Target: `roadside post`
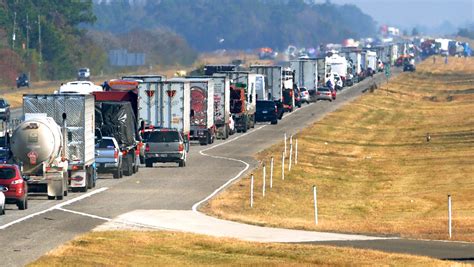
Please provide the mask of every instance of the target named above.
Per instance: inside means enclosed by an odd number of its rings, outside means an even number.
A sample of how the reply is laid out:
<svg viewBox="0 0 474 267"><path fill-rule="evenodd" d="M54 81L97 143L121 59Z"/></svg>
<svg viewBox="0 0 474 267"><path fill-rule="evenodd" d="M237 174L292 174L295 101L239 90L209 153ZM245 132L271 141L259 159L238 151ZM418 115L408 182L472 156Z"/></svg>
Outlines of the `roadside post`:
<svg viewBox="0 0 474 267"><path fill-rule="evenodd" d="M273 171L274 159L272 155L271 159L270 172L270 188L272 188L273 184Z"/></svg>
<svg viewBox="0 0 474 267"><path fill-rule="evenodd" d="M298 139L296 139L295 142L295 165L297 165L298 153Z"/></svg>
<svg viewBox="0 0 474 267"><path fill-rule="evenodd" d="M287 136L285 132L284 137L284 155L286 155L287 151Z"/></svg>
<svg viewBox="0 0 474 267"><path fill-rule="evenodd" d="M315 223L317 226L318 222L318 217L317 200L317 190L315 185L313 185L313 191L314 207L314 213Z"/></svg>
<svg viewBox="0 0 474 267"><path fill-rule="evenodd" d="M266 185L266 166L264 162L263 167L263 180L262 193L263 197L265 197Z"/></svg>
<svg viewBox="0 0 474 267"><path fill-rule="evenodd" d="M250 188L251 186L250 191L250 206L252 209L253 205L253 199L254 183L254 176L255 175L251 174L251 183Z"/></svg>
<svg viewBox="0 0 474 267"><path fill-rule="evenodd" d="M293 146L292 143L291 145L290 143L290 148L289 163L289 172L291 171L292 163Z"/></svg>
<svg viewBox="0 0 474 267"><path fill-rule="evenodd" d="M452 236L452 204L451 195L448 195L448 227L449 237L451 240Z"/></svg>
<svg viewBox="0 0 474 267"><path fill-rule="evenodd" d="M285 167L284 169L285 166L285 154L283 151L282 156L282 179L283 181L285 177L284 176Z"/></svg>

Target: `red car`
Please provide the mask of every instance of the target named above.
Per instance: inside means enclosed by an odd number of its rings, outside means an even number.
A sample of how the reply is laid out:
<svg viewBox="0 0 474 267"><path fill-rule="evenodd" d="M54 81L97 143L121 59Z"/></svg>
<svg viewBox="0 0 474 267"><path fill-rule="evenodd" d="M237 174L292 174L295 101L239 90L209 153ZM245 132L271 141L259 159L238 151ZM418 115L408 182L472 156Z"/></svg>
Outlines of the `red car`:
<svg viewBox="0 0 474 267"><path fill-rule="evenodd" d="M28 189L27 183L22 176L22 173L17 165L4 164L0 164L0 185L8 188L8 191L4 193L6 199L6 203L16 204L19 209L23 210L27 209Z"/></svg>

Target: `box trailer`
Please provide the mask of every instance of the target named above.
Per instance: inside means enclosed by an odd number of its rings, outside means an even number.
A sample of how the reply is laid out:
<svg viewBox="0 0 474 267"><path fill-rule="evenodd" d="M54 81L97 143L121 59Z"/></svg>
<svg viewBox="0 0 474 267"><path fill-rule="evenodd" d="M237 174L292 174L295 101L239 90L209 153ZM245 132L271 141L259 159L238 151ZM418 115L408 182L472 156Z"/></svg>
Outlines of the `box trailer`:
<svg viewBox="0 0 474 267"><path fill-rule="evenodd" d="M293 71L289 68L285 68L281 66L257 65L250 66L250 70L258 74L264 75L265 79L265 86L268 93L268 98L266 99L282 102L285 110L291 112L293 109L295 104L294 93Z"/></svg>
<svg viewBox="0 0 474 267"><path fill-rule="evenodd" d="M316 90L318 82L318 65L316 59L302 59L290 61L290 68L295 71L295 82L298 87L304 87L308 90Z"/></svg>

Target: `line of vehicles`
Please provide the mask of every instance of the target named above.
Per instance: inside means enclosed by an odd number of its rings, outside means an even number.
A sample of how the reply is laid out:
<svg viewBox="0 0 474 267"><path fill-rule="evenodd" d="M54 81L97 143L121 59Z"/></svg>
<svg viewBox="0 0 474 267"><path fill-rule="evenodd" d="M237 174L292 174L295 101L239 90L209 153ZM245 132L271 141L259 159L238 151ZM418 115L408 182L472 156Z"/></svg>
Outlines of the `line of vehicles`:
<svg viewBox="0 0 474 267"><path fill-rule="evenodd" d="M180 167L186 167L191 142L207 145L218 139L225 139L237 132L245 132L254 127L257 122L269 122L276 125L285 112L291 112L303 104L322 100L335 101L337 91L358 82L377 71L377 62L383 60L376 51L355 50L329 51L324 57L311 59L305 58L294 60L281 65L250 65L248 69L242 70L236 65L208 65L203 68L203 75L169 78L162 75L127 75L119 79L107 81L98 86L89 81L75 81L64 84L53 94L23 94L23 118L17 125L6 125L9 120L2 121L2 129L0 167L0 191L5 191L6 201L15 204L21 209L27 209L28 193L44 194L49 199L61 200L71 192L85 192L96 186L99 173L108 173L117 179L137 173L143 165L148 168L157 163L175 163ZM382 54L392 50L388 47L380 50ZM0 203L0 214L5 209Z"/></svg>

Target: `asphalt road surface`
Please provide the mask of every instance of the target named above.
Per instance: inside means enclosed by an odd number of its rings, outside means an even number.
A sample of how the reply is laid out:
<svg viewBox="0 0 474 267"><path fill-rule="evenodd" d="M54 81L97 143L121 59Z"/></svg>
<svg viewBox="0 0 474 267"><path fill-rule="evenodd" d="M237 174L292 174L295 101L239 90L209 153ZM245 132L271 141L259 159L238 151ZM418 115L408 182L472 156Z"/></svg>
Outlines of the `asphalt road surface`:
<svg viewBox="0 0 474 267"><path fill-rule="evenodd" d="M258 164L253 158L254 154L282 140L285 133L289 136L320 119L326 114L361 95L364 90L375 81L381 82L386 78L379 75L373 79L368 79L340 93L336 101L314 103L287 115L278 125L259 124L246 134L236 134L227 141L219 141L213 144L214 148L192 145L186 168L179 168L174 164L161 165L157 163L154 168L141 168L139 174L121 179L114 179L108 175L101 175L96 188L86 193L71 193L62 201L47 201L45 196L38 195L30 197L28 210L19 212L14 205L7 205L6 215L0 217L0 243L3 247L0 251L0 265L11 266L23 266L78 235L89 231L101 224L124 213L139 209L150 209L189 210L197 203L206 198L230 179L242 172L248 166L247 172ZM429 256L443 259L470 260L474 259L474 243L402 240L343 242L330 242L331 245L360 247L393 252L402 252ZM206 148L205 154L199 152ZM226 158L238 159L232 161Z"/></svg>

